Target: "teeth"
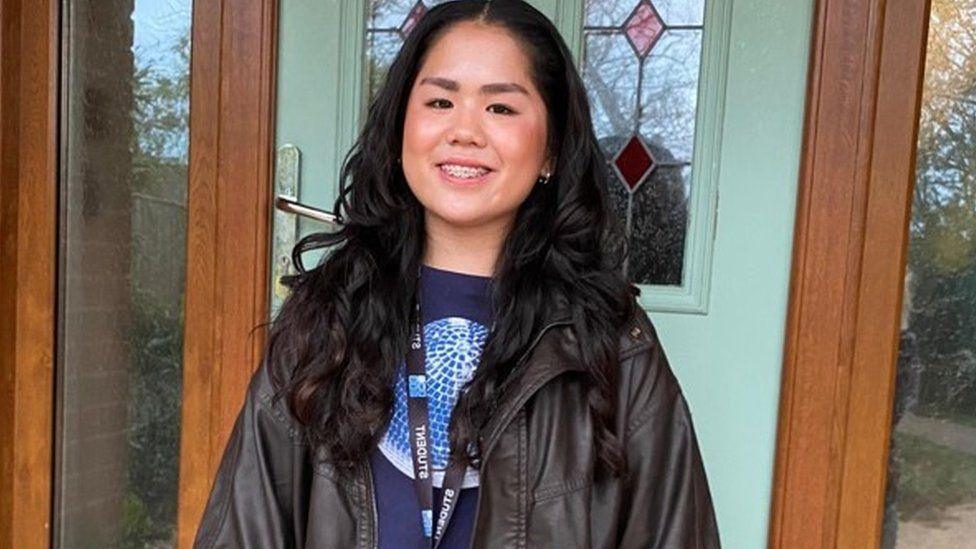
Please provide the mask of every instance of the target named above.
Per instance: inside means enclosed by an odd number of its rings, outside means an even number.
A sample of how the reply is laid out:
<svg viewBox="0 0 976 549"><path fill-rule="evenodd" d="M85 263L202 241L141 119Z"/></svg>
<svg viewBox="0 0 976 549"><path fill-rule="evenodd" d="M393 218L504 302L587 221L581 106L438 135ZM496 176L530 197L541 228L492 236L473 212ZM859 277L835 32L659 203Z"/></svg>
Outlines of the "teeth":
<svg viewBox="0 0 976 549"><path fill-rule="evenodd" d="M444 171L456 177L467 178L471 178L478 177L488 172L489 170L483 168L448 164L444 164L440 166Z"/></svg>

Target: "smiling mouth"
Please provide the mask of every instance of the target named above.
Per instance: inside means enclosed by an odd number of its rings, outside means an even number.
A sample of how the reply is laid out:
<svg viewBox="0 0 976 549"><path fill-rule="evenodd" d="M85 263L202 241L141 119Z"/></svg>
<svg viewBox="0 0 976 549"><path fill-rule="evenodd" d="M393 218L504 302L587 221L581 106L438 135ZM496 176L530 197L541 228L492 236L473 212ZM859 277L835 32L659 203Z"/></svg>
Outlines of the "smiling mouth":
<svg viewBox="0 0 976 549"><path fill-rule="evenodd" d="M443 173L459 179L476 179L494 171L484 166L469 166L446 163L438 165L438 169Z"/></svg>
<svg viewBox="0 0 976 549"><path fill-rule="evenodd" d="M494 171L486 168L468 168L460 169L452 167L445 168L445 165L438 165L437 169L443 179L450 183L457 185L472 185L484 182Z"/></svg>

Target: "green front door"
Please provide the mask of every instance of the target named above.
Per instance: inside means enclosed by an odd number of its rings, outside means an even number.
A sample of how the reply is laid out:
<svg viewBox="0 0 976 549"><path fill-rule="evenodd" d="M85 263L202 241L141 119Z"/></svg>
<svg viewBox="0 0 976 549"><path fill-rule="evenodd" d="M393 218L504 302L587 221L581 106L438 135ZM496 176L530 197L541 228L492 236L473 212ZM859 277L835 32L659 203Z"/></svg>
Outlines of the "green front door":
<svg viewBox="0 0 976 549"><path fill-rule="evenodd" d="M553 20L572 50L588 90L596 134L607 157L614 211L626 219L631 250L626 274L642 288L642 303L659 329L664 348L690 402L716 506L723 545L736 548L766 547L774 457L776 426L812 12L813 0L733 2L729 0L537 0L530 2ZM368 102L414 19L440 1L396 0L280 0L276 143L279 152L276 178L282 193L313 207L331 211L337 192L341 162L355 139ZM322 228L318 221L278 214L275 228L280 246L271 268L285 266L288 246L299 235Z"/></svg>

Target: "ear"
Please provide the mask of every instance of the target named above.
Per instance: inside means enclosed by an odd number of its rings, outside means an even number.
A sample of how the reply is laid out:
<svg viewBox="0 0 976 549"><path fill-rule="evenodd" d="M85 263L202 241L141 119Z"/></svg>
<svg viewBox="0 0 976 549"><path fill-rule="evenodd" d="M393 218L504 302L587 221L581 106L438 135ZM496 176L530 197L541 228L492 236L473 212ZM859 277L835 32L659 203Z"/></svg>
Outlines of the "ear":
<svg viewBox="0 0 976 549"><path fill-rule="evenodd" d="M555 159L551 156L546 159L543 165L542 172L545 173L553 173L555 168Z"/></svg>

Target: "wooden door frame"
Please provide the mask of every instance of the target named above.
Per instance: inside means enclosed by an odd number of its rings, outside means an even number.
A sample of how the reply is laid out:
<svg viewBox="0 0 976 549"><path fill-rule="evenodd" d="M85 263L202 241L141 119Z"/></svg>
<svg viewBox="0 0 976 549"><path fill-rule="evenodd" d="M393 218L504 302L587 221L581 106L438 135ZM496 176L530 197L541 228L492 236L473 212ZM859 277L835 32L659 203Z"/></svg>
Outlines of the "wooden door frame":
<svg viewBox="0 0 976 549"><path fill-rule="evenodd" d="M880 541L905 262L914 175L914 163L930 0L819 0L815 9L796 222L769 545L778 548L877 547Z"/></svg>
<svg viewBox="0 0 976 549"><path fill-rule="evenodd" d="M4 0L0 5L0 547L47 547L51 521L51 492L53 457L53 407L54 393L57 179L57 122L59 55L59 1Z"/></svg>
<svg viewBox="0 0 976 549"><path fill-rule="evenodd" d="M194 2L191 46L189 211L187 229L187 278L185 310L178 539L179 547L191 547L223 450L264 346L263 324L268 314L270 216L273 164L278 0L210 0Z"/></svg>
<svg viewBox="0 0 976 549"><path fill-rule="evenodd" d="M192 31L189 205L184 367L178 543L189 548L216 466L263 344L263 334L255 329L267 316L269 211L273 149L273 117L277 2L273 0L212 0L194 2ZM0 7L0 178L0 373L0 547L50 547L53 497L56 320L60 37L60 1L49 0L42 6L26 0L4 0Z"/></svg>

